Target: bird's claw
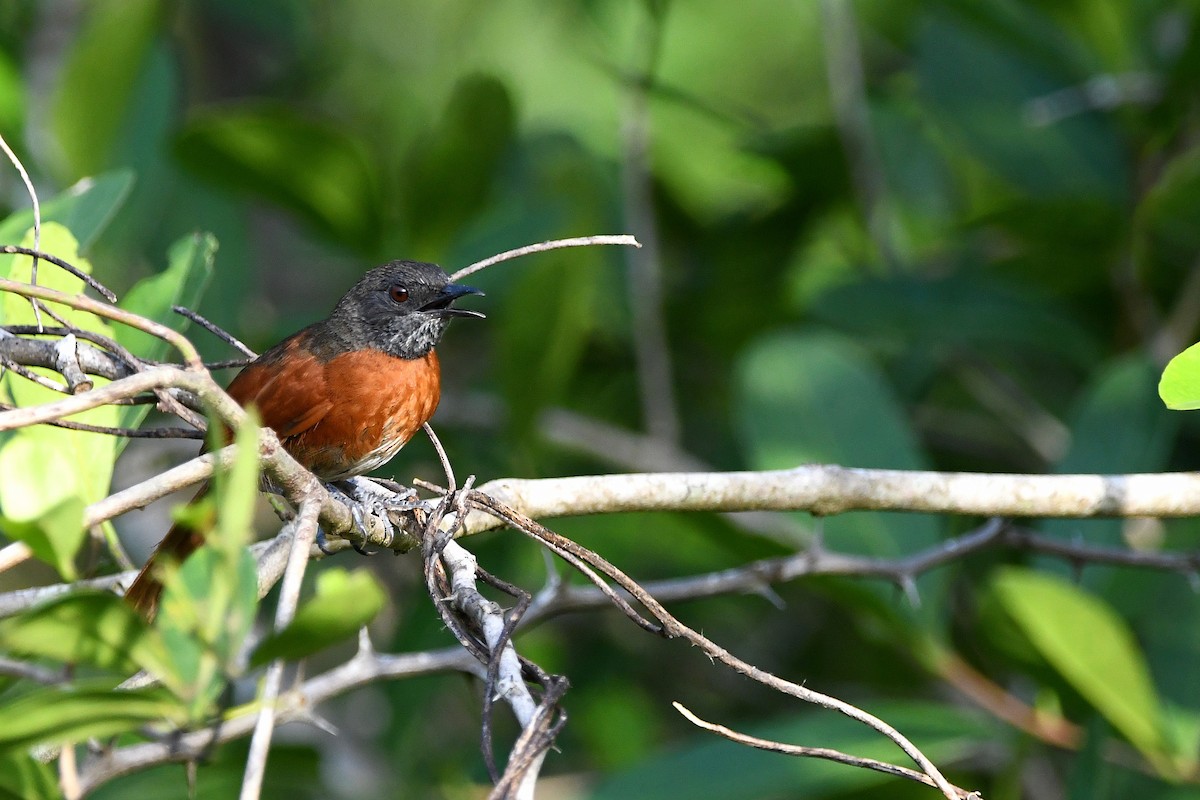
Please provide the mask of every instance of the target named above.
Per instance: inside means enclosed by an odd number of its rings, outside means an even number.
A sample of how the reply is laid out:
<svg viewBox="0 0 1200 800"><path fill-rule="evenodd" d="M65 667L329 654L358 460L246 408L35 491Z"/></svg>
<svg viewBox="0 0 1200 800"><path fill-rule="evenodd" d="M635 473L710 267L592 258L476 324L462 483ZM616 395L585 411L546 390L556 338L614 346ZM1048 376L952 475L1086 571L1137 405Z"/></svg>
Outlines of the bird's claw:
<svg viewBox="0 0 1200 800"><path fill-rule="evenodd" d="M330 548L328 542L327 538L323 529L319 528L318 529L316 534L315 543L318 549L326 556L332 556L335 551Z"/></svg>
<svg viewBox="0 0 1200 800"><path fill-rule="evenodd" d="M370 536L365 517L368 513L381 519L389 535L394 538L396 534L396 530L388 515L389 510L410 510L417 507L417 497L414 491L406 498L401 498L395 493L380 486L370 479L361 477L353 477L329 486L331 492L350 509L355 526L363 535L364 540ZM373 555L374 553L365 549L361 542L352 540L351 544L355 551L363 555Z"/></svg>

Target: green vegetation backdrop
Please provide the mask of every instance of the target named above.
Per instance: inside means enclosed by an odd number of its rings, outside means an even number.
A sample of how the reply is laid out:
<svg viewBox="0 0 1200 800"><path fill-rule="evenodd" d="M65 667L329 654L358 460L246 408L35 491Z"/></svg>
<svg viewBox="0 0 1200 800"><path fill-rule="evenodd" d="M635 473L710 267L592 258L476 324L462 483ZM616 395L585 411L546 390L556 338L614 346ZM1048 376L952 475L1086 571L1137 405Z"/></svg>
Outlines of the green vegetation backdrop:
<svg viewBox="0 0 1200 800"><path fill-rule="evenodd" d="M188 235L208 231L219 245L199 310L258 350L321 315L361 271L388 258L425 258L452 269L507 248L561 236L632 232L654 247L660 278L642 255L595 247L536 256L479 274L488 322L453 326L441 351L448 388L436 425L460 474L539 477L637 469L604 435L587 447L563 445L551 410L658 437L660 448L721 469L769 469L817 461L853 466L1010 472L1148 472L1198 467L1196 418L1164 409L1154 387L1166 361L1195 340L1200 321L1200 7L1188 0L747 0L506 2L123 0L116 2L0 2L0 131L30 170L50 217L68 227L98 276L119 292L188 257ZM918 578L919 605L887 583L858 578L795 581L764 593L675 604L677 614L753 663L866 707L907 733L960 785L1006 798L1200 798L1200 594L1179 574L1071 564L1000 550L957 561ZM545 798L930 798L935 792L861 770L751 751L700 733L669 707L678 699L706 718L786 741L897 759L889 743L831 714L789 703L608 612L568 615L522 636L522 653L570 679L569 723L546 767ZM295 725L279 733L263 796L297 798L475 797L487 779L478 750L478 689L449 676L371 685L324 708L338 736ZM709 515L632 515L561 520L556 526L642 579L695 574L795 550L816 528L830 549L894 558L968 529L979 520L856 512L820 522L796 513L791 534L766 538ZM420 585L414 558L369 561L388 596L372 628L379 650L402 651L450 644ZM1078 746L1059 749L971 704L952 684L968 665L1026 704L1082 726ZM1046 535L1147 550L1194 548L1196 521L1041 523ZM546 579L542 556L528 541L493 532L470 543L491 571L534 590ZM95 797L188 797L184 769L171 765L112 782ZM0 797L54 797L53 778L15 749L3 751ZM230 798L241 778L245 744L219 748L197 774L196 797ZM6 243L18 243L30 223L25 192L13 169L0 169ZM382 472L402 480L440 475L431 447L416 441ZM668 368L639 375L639 344L654 351L662 328ZM0 576L3 590L48 578L29 567ZM309 660L313 672L352 652L345 646ZM208 356L232 356L219 341L195 334ZM83 180L87 202L68 202ZM13 518L16 489L0 505Z"/></svg>

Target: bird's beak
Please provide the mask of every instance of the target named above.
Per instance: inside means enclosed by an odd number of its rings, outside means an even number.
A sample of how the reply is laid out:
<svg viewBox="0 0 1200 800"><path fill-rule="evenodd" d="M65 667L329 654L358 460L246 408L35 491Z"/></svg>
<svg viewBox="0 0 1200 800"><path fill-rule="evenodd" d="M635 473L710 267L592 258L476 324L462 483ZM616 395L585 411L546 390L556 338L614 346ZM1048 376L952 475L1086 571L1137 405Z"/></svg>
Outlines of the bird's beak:
<svg viewBox="0 0 1200 800"><path fill-rule="evenodd" d="M484 314L477 311L452 307L452 303L459 298L468 295L484 295L482 291L472 287L459 284L447 284L433 300L421 307L421 311L439 317L466 317L485 318Z"/></svg>

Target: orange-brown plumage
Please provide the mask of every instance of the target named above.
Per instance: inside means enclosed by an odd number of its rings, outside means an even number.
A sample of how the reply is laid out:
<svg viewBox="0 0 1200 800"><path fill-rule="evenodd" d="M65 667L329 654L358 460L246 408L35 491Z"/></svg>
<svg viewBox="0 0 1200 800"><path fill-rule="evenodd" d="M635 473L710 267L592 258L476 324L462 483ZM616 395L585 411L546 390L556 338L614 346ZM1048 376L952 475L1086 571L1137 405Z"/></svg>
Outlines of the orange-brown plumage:
<svg viewBox="0 0 1200 800"><path fill-rule="evenodd" d="M370 272L340 300L330 317L289 337L244 367L226 390L240 405L257 408L263 425L274 430L284 447L295 459L323 480L336 481L370 472L390 460L433 414L440 400L440 365L434 348L451 316L482 316L450 306L455 299L476 290L450 284L438 267L414 262L392 262ZM161 588L152 566L164 556L180 561L202 544L200 535L177 524L169 531L126 593L127 600L149 618L155 613Z"/></svg>

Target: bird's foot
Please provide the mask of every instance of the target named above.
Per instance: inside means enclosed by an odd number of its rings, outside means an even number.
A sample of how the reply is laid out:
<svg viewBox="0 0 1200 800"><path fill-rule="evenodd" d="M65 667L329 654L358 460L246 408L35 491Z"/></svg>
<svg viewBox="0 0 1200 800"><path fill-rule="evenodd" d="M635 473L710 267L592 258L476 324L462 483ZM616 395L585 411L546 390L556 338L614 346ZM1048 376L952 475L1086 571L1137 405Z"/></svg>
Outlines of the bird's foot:
<svg viewBox="0 0 1200 800"><path fill-rule="evenodd" d="M366 524L366 516L369 514L382 520L390 537L395 538L397 531L388 514L389 510L410 510L417 506L417 497L414 490L406 497L385 488L368 478L360 477L353 477L328 485L329 491L350 509L356 526L366 539L369 535L369 530ZM362 555L374 555L356 541L351 541L353 548Z"/></svg>

